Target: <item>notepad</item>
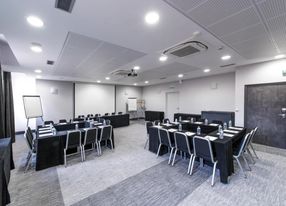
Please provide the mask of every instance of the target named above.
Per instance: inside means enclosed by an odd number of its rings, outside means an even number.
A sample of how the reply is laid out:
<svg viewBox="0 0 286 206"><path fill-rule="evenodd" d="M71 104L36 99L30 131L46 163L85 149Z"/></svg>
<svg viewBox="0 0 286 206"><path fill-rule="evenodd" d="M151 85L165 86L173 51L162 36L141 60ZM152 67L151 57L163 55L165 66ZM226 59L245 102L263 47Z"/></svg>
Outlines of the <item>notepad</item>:
<svg viewBox="0 0 286 206"><path fill-rule="evenodd" d="M194 124L203 124L203 122L194 122Z"/></svg>
<svg viewBox="0 0 286 206"><path fill-rule="evenodd" d="M49 132L51 133L40 134L39 137L52 136L53 136L53 133Z"/></svg>
<svg viewBox="0 0 286 206"><path fill-rule="evenodd" d="M239 131L229 130L224 130L224 132L236 134L240 132Z"/></svg>
<svg viewBox="0 0 286 206"><path fill-rule="evenodd" d="M47 133L51 133L52 132L50 128L49 130L43 130L39 131L39 134Z"/></svg>
<svg viewBox="0 0 286 206"><path fill-rule="evenodd" d="M219 126L219 124L211 123L211 124L208 125L212 126Z"/></svg>
<svg viewBox="0 0 286 206"><path fill-rule="evenodd" d="M167 131L172 132L176 132L178 130L176 129L170 129Z"/></svg>
<svg viewBox="0 0 286 206"><path fill-rule="evenodd" d="M172 124L162 124L165 126L172 126Z"/></svg>
<svg viewBox="0 0 286 206"><path fill-rule="evenodd" d="M162 128L162 126L155 125L155 126L152 127L158 128Z"/></svg>
<svg viewBox="0 0 286 206"><path fill-rule="evenodd" d="M183 122L187 123L191 121L189 120L182 120L182 122Z"/></svg>
<svg viewBox="0 0 286 206"><path fill-rule="evenodd" d="M229 127L229 129L238 130L243 130L243 128L233 127Z"/></svg>
<svg viewBox="0 0 286 206"><path fill-rule="evenodd" d="M52 129L49 127L47 128L40 128L37 130L42 131L48 131Z"/></svg>
<svg viewBox="0 0 286 206"><path fill-rule="evenodd" d="M204 137L210 140L211 141L213 141L219 138L212 136L206 136Z"/></svg>
<svg viewBox="0 0 286 206"><path fill-rule="evenodd" d="M192 136L196 134L192 132L191 132L186 132L184 133L188 136Z"/></svg>

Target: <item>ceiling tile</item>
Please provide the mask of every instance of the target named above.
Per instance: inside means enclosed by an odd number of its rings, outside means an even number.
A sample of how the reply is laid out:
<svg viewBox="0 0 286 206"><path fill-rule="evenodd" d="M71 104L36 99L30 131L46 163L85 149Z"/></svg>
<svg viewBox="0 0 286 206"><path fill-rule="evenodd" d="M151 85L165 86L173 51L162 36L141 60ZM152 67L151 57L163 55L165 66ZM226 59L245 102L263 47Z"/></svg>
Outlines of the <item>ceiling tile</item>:
<svg viewBox="0 0 286 206"><path fill-rule="evenodd" d="M286 1L284 0L267 0L258 4L258 8L259 8L262 14L265 18L265 19L269 19L286 13Z"/></svg>
<svg viewBox="0 0 286 206"><path fill-rule="evenodd" d="M164 1L168 2L174 6L182 10L183 11L188 11L198 6L207 0L166 0Z"/></svg>

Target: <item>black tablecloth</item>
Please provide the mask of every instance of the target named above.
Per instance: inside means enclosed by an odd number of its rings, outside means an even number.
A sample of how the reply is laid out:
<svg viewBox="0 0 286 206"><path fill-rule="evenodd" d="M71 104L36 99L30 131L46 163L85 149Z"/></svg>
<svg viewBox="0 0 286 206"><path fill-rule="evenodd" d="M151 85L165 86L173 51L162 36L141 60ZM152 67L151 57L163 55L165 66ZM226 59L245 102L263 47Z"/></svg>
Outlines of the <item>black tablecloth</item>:
<svg viewBox="0 0 286 206"><path fill-rule="evenodd" d="M0 201L1 205L5 205L10 203L10 195L8 190L8 186L10 179L11 161L10 163L11 157L11 138L7 138L3 139L0 139L0 182L1 180L0 187L1 198Z"/></svg>
<svg viewBox="0 0 286 206"><path fill-rule="evenodd" d="M145 111L145 121L153 121L158 120L163 121L164 117L164 112L158 111Z"/></svg>
<svg viewBox="0 0 286 206"><path fill-rule="evenodd" d="M112 124L113 128L123 127L125 126L129 126L129 118L130 120L129 114L124 114L120 115L116 115L104 116L100 117L107 120L110 120L111 122L111 126Z"/></svg>
<svg viewBox="0 0 286 206"><path fill-rule="evenodd" d="M39 137L39 136L37 131L37 135L36 152L37 152L36 159L36 171L44 169L62 164L64 164L64 151L66 140L67 134L67 130L56 131L58 132L55 135L51 136L43 137ZM85 133L85 129L79 129L82 133L82 141L83 141ZM112 130L112 135L113 147L115 148L114 138L114 134ZM100 134L101 130L99 127L98 134L98 139Z"/></svg>
<svg viewBox="0 0 286 206"><path fill-rule="evenodd" d="M233 161L233 147L240 143L240 142L246 133L246 129L244 129L237 134L236 134L232 137L225 137L222 139L218 139L214 141L212 141L212 143L215 149L214 153L216 154L216 157L218 161L218 169L220 169L220 179L222 183L228 183L228 177L234 172ZM156 127L151 127L149 131L149 151L154 152L152 153L157 153L157 152L159 145L158 128ZM200 125L202 134L200 135L203 136L209 135L218 137L217 133L217 129L216 129L209 133L204 133L204 132L209 131L208 129L214 129L213 126L208 126L211 128L207 128L208 125ZM162 146L159 155L162 155L167 153L169 148ZM170 134L171 141L175 141L173 139L174 137L172 132L168 133ZM192 137L189 137L189 142L192 147ZM194 132L194 130L188 130L195 133L196 133L196 128ZM192 124L196 127L198 125ZM189 123L188 123L188 125L193 125ZM207 129L206 130L203 131L203 129Z"/></svg>

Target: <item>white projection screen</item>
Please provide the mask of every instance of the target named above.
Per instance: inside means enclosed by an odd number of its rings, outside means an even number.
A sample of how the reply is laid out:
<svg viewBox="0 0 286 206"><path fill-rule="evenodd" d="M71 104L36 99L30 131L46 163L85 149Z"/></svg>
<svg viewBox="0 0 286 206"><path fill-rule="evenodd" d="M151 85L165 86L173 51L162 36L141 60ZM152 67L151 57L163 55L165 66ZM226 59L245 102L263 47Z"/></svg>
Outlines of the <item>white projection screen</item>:
<svg viewBox="0 0 286 206"><path fill-rule="evenodd" d="M128 98L128 111L137 111L137 98Z"/></svg>
<svg viewBox="0 0 286 206"><path fill-rule="evenodd" d="M43 116L43 114L41 100L40 96L32 95L23 95L23 101L25 112L25 113L27 119L41 117Z"/></svg>

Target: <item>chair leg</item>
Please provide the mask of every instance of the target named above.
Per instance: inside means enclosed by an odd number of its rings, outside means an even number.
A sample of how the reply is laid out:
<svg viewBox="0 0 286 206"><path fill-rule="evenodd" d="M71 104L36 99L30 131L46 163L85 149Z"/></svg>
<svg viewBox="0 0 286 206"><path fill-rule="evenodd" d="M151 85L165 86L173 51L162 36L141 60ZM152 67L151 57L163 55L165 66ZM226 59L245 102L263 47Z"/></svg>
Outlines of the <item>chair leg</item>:
<svg viewBox="0 0 286 206"><path fill-rule="evenodd" d="M188 175L190 173L191 165L193 157L193 154L191 154L189 163L187 173Z"/></svg>
<svg viewBox="0 0 286 206"><path fill-rule="evenodd" d="M67 166L66 153L66 149L64 149L64 162L65 168Z"/></svg>
<svg viewBox="0 0 286 206"><path fill-rule="evenodd" d="M174 147L172 147L171 150L169 157L168 165L169 164L171 163L173 153Z"/></svg>
<svg viewBox="0 0 286 206"><path fill-rule="evenodd" d="M253 164L255 164L255 161L248 147L246 150L246 151L249 155Z"/></svg>
<svg viewBox="0 0 286 206"><path fill-rule="evenodd" d="M172 162L172 166L174 166L174 164L177 152L178 151L176 147L174 154L173 161Z"/></svg>
<svg viewBox="0 0 286 206"><path fill-rule="evenodd" d="M25 165L25 174L27 172L30 166L30 162L32 159L32 155L29 155L29 159L28 157L26 164Z"/></svg>
<svg viewBox="0 0 286 206"><path fill-rule="evenodd" d="M112 152L114 150L113 143L112 139L111 138L109 139L110 141Z"/></svg>
<svg viewBox="0 0 286 206"><path fill-rule="evenodd" d="M236 160L240 168L240 169L242 172L244 176L244 178L247 178L246 174L238 158L239 157L235 157Z"/></svg>
<svg viewBox="0 0 286 206"><path fill-rule="evenodd" d="M214 186L214 181L216 170L217 162L214 163L214 164L212 177L212 181L211 186Z"/></svg>
<svg viewBox="0 0 286 206"><path fill-rule="evenodd" d="M157 158L158 158L162 144L159 144L159 146L157 152Z"/></svg>
<svg viewBox="0 0 286 206"><path fill-rule="evenodd" d="M101 147L101 142L100 141L98 142L99 148L99 154L101 157L102 152Z"/></svg>
<svg viewBox="0 0 286 206"><path fill-rule="evenodd" d="M251 170L251 168L248 163L245 157L244 156L243 154L242 157L250 172Z"/></svg>
<svg viewBox="0 0 286 206"><path fill-rule="evenodd" d="M100 151L98 142L94 143L96 144L97 150L97 155L100 156Z"/></svg>
<svg viewBox="0 0 286 206"><path fill-rule="evenodd" d="M83 148L82 146L78 146L80 147L81 157L81 161L83 162L84 161Z"/></svg>
<svg viewBox="0 0 286 206"><path fill-rule="evenodd" d="M194 164L196 156L193 156L191 165L191 169L189 174L192 175L193 173Z"/></svg>
<svg viewBox="0 0 286 206"><path fill-rule="evenodd" d="M252 144L251 142L250 144L251 148L256 158L259 159Z"/></svg>
<svg viewBox="0 0 286 206"><path fill-rule="evenodd" d="M145 150L149 142L149 138L147 137L144 148Z"/></svg>
<svg viewBox="0 0 286 206"><path fill-rule="evenodd" d="M85 145L82 146L82 147L83 161L87 160L86 159L85 152Z"/></svg>

